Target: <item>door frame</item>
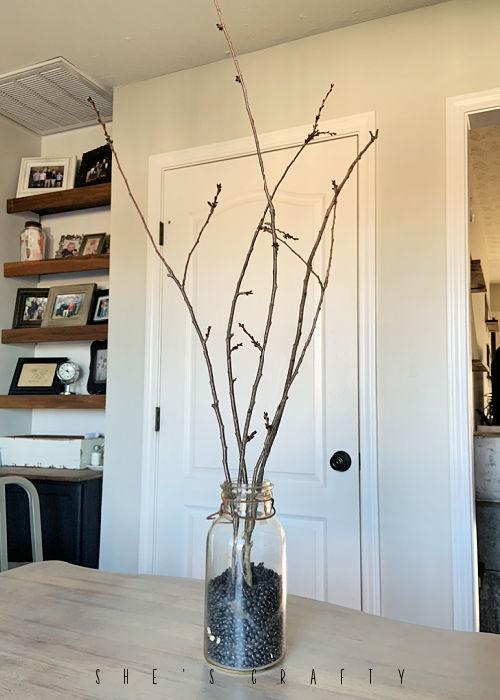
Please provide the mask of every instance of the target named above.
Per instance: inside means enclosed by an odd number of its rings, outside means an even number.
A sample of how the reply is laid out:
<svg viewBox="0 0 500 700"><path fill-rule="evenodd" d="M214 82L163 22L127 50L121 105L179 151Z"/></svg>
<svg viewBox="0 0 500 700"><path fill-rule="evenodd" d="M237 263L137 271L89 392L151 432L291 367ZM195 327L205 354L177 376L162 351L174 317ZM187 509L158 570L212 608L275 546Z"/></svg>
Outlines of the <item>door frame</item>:
<svg viewBox="0 0 500 700"><path fill-rule="evenodd" d="M361 590L362 610L374 614L381 613L378 475L376 342L376 267L375 216L375 148L371 147L357 168L358 186L358 343L359 411L361 572ZM162 266L152 248L148 246L146 293L148 308L145 342L145 363L144 422L139 545L139 573L153 573L154 554L157 535L155 529L159 464L158 459L159 439L153 427L155 407L159 406L161 326L160 322ZM148 199L148 221L151 231L156 232L163 218L161 193L163 173L171 169L255 152L254 140L250 137L151 156L149 160ZM375 130L375 112L368 112L322 123L322 129L336 132L339 137L355 135L361 147L369 140L369 132ZM310 125L259 135L262 150L300 144L310 129Z"/></svg>
<svg viewBox="0 0 500 700"><path fill-rule="evenodd" d="M453 618L454 630L478 631L479 620L478 584L472 427L472 403L469 300L470 274L468 232L468 118L470 114L500 108L500 89L449 97L446 106L446 219L447 241L447 320L448 366L449 442Z"/></svg>

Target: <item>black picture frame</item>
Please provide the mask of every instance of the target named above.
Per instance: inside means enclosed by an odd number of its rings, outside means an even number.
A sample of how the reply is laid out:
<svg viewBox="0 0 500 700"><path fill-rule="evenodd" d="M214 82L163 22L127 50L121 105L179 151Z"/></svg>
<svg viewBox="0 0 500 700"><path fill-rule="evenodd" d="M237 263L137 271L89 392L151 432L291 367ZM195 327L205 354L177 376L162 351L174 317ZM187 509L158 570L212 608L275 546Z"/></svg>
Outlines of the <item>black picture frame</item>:
<svg viewBox="0 0 500 700"><path fill-rule="evenodd" d="M18 288L17 293L13 319L12 328L29 328L40 327L42 322L44 312L46 308L49 292L49 288ZM45 302L41 310L42 302L43 298Z"/></svg>
<svg viewBox="0 0 500 700"><path fill-rule="evenodd" d="M93 296L87 323L90 324L107 324L109 316L109 289L96 289Z"/></svg>
<svg viewBox="0 0 500 700"><path fill-rule="evenodd" d="M87 390L89 394L106 394L107 372L107 340L97 340L92 342L90 349L91 358L90 360L89 375L87 385Z"/></svg>
<svg viewBox="0 0 500 700"><path fill-rule="evenodd" d="M105 238L106 234L104 233L98 233L94 234L88 234L84 235L78 254L79 256L96 255L101 253ZM91 247L91 245L95 240L95 245Z"/></svg>
<svg viewBox="0 0 500 700"><path fill-rule="evenodd" d="M79 167L75 182L75 188L83 187L111 182L112 151L110 145L105 145L84 153Z"/></svg>
<svg viewBox="0 0 500 700"><path fill-rule="evenodd" d="M9 390L9 395L20 395L35 394L42 395L62 393L63 387L61 382L57 376L57 369L60 364L67 361L68 357L30 357L28 358L22 357L18 358L16 366Z"/></svg>
<svg viewBox="0 0 500 700"><path fill-rule="evenodd" d="M101 249L101 253L104 254L109 254L110 250L110 235L106 233L105 239L104 237L103 245Z"/></svg>

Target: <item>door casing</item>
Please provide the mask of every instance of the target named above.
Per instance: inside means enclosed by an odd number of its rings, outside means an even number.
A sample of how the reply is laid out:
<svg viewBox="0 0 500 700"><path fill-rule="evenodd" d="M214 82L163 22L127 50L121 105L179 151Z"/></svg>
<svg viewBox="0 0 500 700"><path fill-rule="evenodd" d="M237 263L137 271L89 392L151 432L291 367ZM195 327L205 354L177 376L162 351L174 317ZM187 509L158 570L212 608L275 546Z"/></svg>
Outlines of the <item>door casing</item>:
<svg viewBox="0 0 500 700"><path fill-rule="evenodd" d="M475 526L472 425L471 420L471 359L469 341L469 301L470 275L468 231L468 118L470 114L500 108L500 89L486 91L447 98L446 111L446 140L447 286L448 391L449 419L449 457L450 479L452 578L453 601L453 629L465 631L479 631L478 580Z"/></svg>
<svg viewBox="0 0 500 700"><path fill-rule="evenodd" d="M377 441L376 325L375 212L375 148L371 147L357 168L359 220L358 276L359 408L361 550L361 584L362 610L374 614L381 613ZM149 312L146 321L143 457L141 467L141 505L139 547L139 572L152 573L156 536L154 515L156 511L158 468L158 434L154 431L155 407L159 405L159 386L161 330L159 323L161 303L160 284L163 268L151 246L148 246L146 299ZM162 172L169 169L193 165L229 156L244 155L255 151L253 139L245 138L152 156L149 162L148 226L155 235L163 218L162 205ZM322 129L335 132L339 135L358 135L360 147L369 140L369 132L375 130L375 113L369 112L321 123ZM259 135L259 140L263 149L301 144L311 125Z"/></svg>

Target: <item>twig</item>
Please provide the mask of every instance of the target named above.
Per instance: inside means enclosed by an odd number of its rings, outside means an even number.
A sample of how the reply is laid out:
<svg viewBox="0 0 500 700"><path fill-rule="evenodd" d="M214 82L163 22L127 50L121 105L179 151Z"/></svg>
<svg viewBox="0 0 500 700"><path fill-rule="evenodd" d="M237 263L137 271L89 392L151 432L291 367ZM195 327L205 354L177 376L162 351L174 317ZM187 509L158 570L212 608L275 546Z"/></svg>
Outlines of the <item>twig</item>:
<svg viewBox="0 0 500 700"><path fill-rule="evenodd" d="M255 338L246 328L243 323L239 323L239 326L243 331L250 339L253 345L256 347L262 352L263 349L262 346Z"/></svg>
<svg viewBox="0 0 500 700"><path fill-rule="evenodd" d="M218 203L218 198L221 191L221 184L219 183L216 187L216 193L213 200L208 202L207 203L209 207L209 213L203 225L200 230L196 240L189 253L186 260L184 272L182 280L182 285L184 288L187 275L187 273L190 261L193 254L200 241L202 235L204 231L208 225L213 215L215 209Z"/></svg>

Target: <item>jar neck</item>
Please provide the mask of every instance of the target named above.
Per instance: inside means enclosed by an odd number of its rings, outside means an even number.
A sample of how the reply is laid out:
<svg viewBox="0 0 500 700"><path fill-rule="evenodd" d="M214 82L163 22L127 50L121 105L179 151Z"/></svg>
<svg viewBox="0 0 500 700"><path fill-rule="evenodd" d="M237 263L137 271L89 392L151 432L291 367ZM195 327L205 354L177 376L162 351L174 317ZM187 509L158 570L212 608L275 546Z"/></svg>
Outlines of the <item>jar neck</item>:
<svg viewBox="0 0 500 700"><path fill-rule="evenodd" d="M231 516L235 513L240 517L244 518L249 516L258 519L273 517L274 513L273 484L268 481L264 481L261 486L255 486L243 484L238 485L236 482L224 482L221 486L221 514L226 514Z"/></svg>

